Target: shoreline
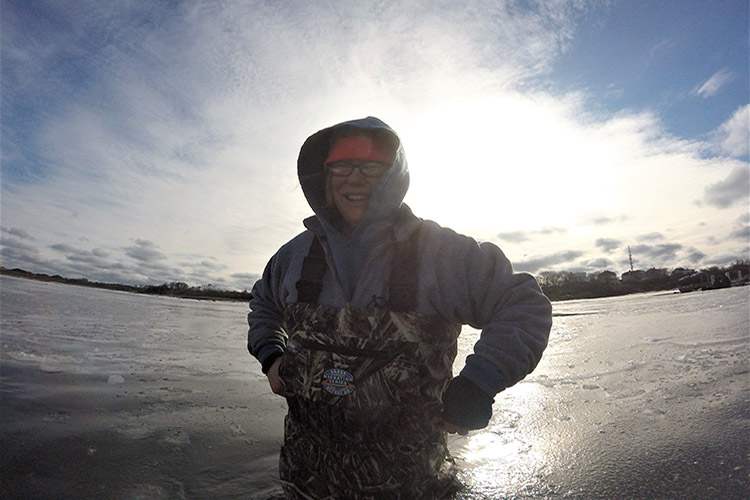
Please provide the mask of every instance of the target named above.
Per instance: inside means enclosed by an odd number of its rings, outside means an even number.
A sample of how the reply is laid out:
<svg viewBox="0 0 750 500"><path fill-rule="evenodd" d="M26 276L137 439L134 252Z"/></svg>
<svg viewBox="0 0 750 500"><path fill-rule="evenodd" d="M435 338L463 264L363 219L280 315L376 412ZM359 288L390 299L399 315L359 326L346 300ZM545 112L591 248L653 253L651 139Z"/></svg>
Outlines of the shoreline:
<svg viewBox="0 0 750 500"><path fill-rule="evenodd" d="M92 288L119 291L143 295L170 297L203 301L248 302L252 298L252 294L246 291L242 292L216 289L213 295L200 295L195 292L181 293L170 291L165 287L166 283L162 285L137 286L114 283L91 282L85 279L75 279L67 278L57 275L51 276L46 274L29 272L22 269L8 269L0 266L0 275L42 282L50 282ZM618 289L614 288L605 293L598 294L586 293L581 293L577 295L555 296L547 295L551 302L563 302L577 300L589 300L618 297L640 294L661 292L667 294L688 293L680 291L676 285L665 288L645 289L638 288ZM711 291L722 288L699 289L690 290L690 292ZM749 283L745 283L738 286L744 286ZM162 291L152 291L157 289Z"/></svg>
<svg viewBox="0 0 750 500"><path fill-rule="evenodd" d="M248 302L252 296L249 292L241 292L216 289L216 295L201 295L190 293L162 293L151 291L147 289L159 289L162 285L151 285L142 287L113 283L92 282L85 279L75 279L67 278L57 275L51 276L46 274L29 272L22 269L8 269L0 266L0 275L35 281L57 283L99 289L118 291L143 295L162 296L196 300L215 301Z"/></svg>

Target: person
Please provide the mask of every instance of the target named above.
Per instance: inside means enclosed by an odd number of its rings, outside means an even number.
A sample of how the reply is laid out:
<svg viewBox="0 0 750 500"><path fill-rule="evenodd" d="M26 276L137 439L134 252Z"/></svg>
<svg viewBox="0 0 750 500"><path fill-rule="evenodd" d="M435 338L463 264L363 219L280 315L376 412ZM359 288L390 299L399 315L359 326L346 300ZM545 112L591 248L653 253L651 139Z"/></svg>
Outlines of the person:
<svg viewBox="0 0 750 500"><path fill-rule="evenodd" d="M551 323L551 305L531 275L513 272L510 262L496 245L477 241L414 215L403 201L409 185L409 172L401 140L390 127L377 118L369 117L333 125L308 137L298 156L298 177L305 196L315 215L304 221L306 230L278 249L253 288L249 315L248 348L261 364L273 392L287 398L288 407L279 464L281 482L288 498L441 498L453 495L456 485L446 444L446 432L465 433L488 426L496 394L521 380L535 368L547 344ZM457 338L464 323L482 331L460 374L453 378L452 369L457 350ZM456 165L455 175L466 175L466 166Z"/></svg>

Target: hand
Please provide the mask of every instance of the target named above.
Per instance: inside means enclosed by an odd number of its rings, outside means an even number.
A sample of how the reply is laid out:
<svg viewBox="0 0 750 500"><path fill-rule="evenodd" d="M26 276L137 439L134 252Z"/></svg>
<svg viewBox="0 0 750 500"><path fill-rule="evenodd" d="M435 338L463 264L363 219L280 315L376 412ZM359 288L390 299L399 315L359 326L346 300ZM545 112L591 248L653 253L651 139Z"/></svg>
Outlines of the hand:
<svg viewBox="0 0 750 500"><path fill-rule="evenodd" d="M481 429L487 426L492 415L492 406L495 400L485 393L466 377L459 375L451 380L442 397L443 405L442 419L445 423L443 428L449 432L457 432L462 435L462 431Z"/></svg>
<svg viewBox="0 0 750 500"><path fill-rule="evenodd" d="M276 394L284 396L284 392L285 386L283 382L279 376L279 366L282 359L280 355L273 363L268 371L266 375L269 381L270 386L272 391Z"/></svg>

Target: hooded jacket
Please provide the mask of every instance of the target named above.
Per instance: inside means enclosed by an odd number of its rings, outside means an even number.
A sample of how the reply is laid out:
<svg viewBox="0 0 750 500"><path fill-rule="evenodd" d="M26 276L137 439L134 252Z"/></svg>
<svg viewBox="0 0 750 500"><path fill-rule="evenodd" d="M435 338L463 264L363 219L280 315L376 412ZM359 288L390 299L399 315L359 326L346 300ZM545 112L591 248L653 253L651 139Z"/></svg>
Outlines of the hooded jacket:
<svg viewBox="0 0 750 500"><path fill-rule="evenodd" d="M369 307L388 296L388 284L395 243L406 240L420 225L417 279L417 313L441 315L451 322L470 325L482 332L461 373L490 397L521 380L536 367L546 346L551 326L551 305L531 275L513 272L511 264L499 248L491 243L480 243L431 221L418 219L403 201L409 185L409 172L402 144L394 131L377 118L370 117L336 125L318 132L307 139L301 149L298 160L298 176L305 196L315 215L303 221L306 230L281 247L268 263L261 278L254 286L250 303L248 342L249 351L260 361L265 373L276 358L284 352L287 336L283 324L284 309L297 301L296 284L300 276L303 261L314 237L318 235L326 255L327 267L318 301L320 305L336 307ZM393 162L373 190L366 214L349 239L340 233L341 217L337 210L326 202L324 162L333 137L359 132L375 135L391 144L395 152Z"/></svg>

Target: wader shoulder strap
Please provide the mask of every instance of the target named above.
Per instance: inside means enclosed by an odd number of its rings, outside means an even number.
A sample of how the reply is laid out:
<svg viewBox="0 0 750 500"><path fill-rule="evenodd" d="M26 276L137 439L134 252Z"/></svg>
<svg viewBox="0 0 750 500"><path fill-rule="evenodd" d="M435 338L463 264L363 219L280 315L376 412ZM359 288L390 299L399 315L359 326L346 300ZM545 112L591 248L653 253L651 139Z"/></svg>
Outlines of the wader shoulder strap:
<svg viewBox="0 0 750 500"><path fill-rule="evenodd" d="M388 306L389 310L396 312L408 312L415 311L417 306L416 296L417 292L418 252L419 233L421 228L421 223L407 240L397 243L392 264L390 277Z"/></svg>
<svg viewBox="0 0 750 500"><path fill-rule="evenodd" d="M397 243L395 249L389 284L389 292L388 309L395 312L407 312L416 310L417 275L418 263L418 245L420 226L417 228L407 240ZM323 248L317 236L315 236L310 246L307 256L304 258L300 278L296 284L298 296L297 302L317 304L322 287L322 283L327 265Z"/></svg>
<svg viewBox="0 0 750 500"><path fill-rule="evenodd" d="M300 279L296 283L298 302L317 304L319 295L321 291L323 278L327 265L323 248L317 236L315 236L311 244L307 255L303 261Z"/></svg>

